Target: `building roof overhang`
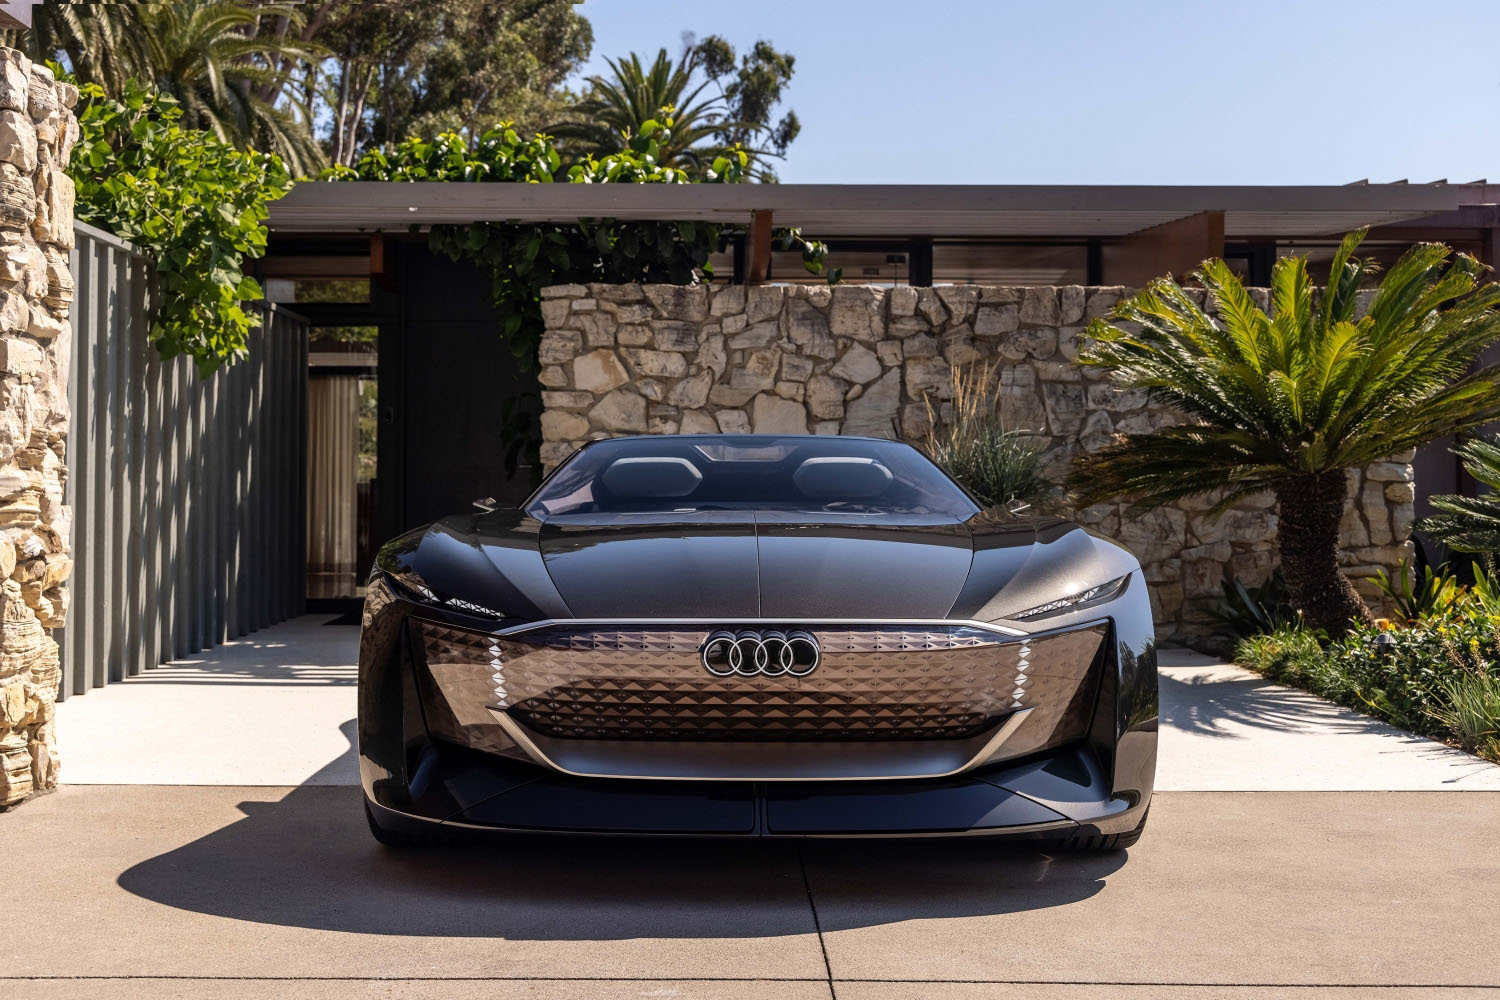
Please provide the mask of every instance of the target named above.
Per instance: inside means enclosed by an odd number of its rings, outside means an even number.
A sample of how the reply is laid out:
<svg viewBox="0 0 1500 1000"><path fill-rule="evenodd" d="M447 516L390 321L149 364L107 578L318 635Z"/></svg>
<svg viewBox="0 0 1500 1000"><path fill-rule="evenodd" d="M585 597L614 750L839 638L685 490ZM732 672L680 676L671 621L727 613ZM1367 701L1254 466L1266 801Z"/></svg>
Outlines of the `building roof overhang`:
<svg viewBox="0 0 1500 1000"><path fill-rule="evenodd" d="M438 224L480 221L567 222L582 218L749 223L752 211L771 211L776 226L798 226L814 237L1014 238L1115 239L1204 212L1223 212L1226 239L1333 237L1361 226L1491 228L1500 225L1500 184L1364 184L1335 186L838 185L816 184L739 185L549 184L409 182L303 182L270 207L270 227L276 234L401 232Z"/></svg>

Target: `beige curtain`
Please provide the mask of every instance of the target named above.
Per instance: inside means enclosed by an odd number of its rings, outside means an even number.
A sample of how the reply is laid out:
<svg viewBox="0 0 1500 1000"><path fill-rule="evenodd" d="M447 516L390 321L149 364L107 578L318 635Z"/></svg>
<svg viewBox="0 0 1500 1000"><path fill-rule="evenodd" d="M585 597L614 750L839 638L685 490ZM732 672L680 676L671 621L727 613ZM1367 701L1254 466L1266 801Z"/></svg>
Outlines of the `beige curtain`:
<svg viewBox="0 0 1500 1000"><path fill-rule="evenodd" d="M307 538L308 598L357 597L356 563L358 434L358 377L353 375L312 376L308 384L308 457Z"/></svg>

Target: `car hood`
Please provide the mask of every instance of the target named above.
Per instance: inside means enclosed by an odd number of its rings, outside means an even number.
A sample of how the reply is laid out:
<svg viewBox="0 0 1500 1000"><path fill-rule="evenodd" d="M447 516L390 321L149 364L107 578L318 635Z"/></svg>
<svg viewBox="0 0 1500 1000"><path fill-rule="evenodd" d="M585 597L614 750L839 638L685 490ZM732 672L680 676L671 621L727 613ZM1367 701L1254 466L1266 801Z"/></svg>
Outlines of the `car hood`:
<svg viewBox="0 0 1500 1000"><path fill-rule="evenodd" d="M962 522L946 517L769 512L696 512L684 514L572 515L541 522L514 511L443 519L403 546L402 560L441 598L458 598L520 618L683 618L910 619L973 618L996 607L995 596L1019 584L1010 605L1044 583L1035 564L1099 542L1066 520L984 515Z"/></svg>

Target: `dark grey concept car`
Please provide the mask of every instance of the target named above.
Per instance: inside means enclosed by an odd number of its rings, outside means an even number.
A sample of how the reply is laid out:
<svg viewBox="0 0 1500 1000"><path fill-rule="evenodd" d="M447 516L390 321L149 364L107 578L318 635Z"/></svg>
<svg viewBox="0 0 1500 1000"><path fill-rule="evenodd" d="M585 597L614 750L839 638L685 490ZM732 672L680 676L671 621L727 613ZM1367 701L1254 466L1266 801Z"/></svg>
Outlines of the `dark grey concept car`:
<svg viewBox="0 0 1500 1000"><path fill-rule="evenodd" d="M1150 606L1138 561L1123 549L1064 520L985 511L917 450L886 440L798 436L648 436L590 443L558 468L523 508L456 515L395 539L382 549L366 595L360 659L358 745L371 829L382 842L411 845L457 829L729 836L1008 835L1097 849L1127 846L1139 837L1152 794L1157 744L1157 677Z"/></svg>

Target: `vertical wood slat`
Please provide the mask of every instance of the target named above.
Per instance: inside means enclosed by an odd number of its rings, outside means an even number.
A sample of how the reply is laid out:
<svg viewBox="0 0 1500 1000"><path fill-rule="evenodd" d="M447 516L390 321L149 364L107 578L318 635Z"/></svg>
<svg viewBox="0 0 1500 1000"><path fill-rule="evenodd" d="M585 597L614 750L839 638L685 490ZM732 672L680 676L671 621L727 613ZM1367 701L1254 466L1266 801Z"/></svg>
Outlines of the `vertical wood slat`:
<svg viewBox="0 0 1500 1000"><path fill-rule="evenodd" d="M141 626L142 644L139 657L142 669L149 669L161 662L160 596L165 568L161 550L162 535L160 495L158 486L162 481L162 366L154 361L156 351L146 342L148 310L150 306L149 275L144 259L135 259L133 274L133 309L135 313L132 334L139 346L142 363L144 457L141 467L145 477L138 507L144 528L143 597L141 604Z"/></svg>
<svg viewBox="0 0 1500 1000"><path fill-rule="evenodd" d="M112 307L108 294L109 245L99 244L91 255L93 265L87 291L95 297L98 320L93 356L95 365L92 382L97 392L92 439L96 467L91 478L90 519L94 543L89 556L94 568L88 607L96 619L90 630L90 670L93 686L105 686L110 680L108 670L108 635L112 621L112 596L109 586L110 555L113 551L113 534L108 515L109 452L111 413L116 401L113 395L112 355L110 351Z"/></svg>
<svg viewBox="0 0 1500 1000"><path fill-rule="evenodd" d="M80 223L70 261L77 292L73 309L68 394L72 417L65 496L74 514L72 594L67 626L57 631L62 667L61 697L75 695L298 614L305 605L305 487L307 322L270 304L262 308L263 327L251 334L248 357L202 380L186 357L164 360L145 342L154 287L152 263L127 244Z"/></svg>

